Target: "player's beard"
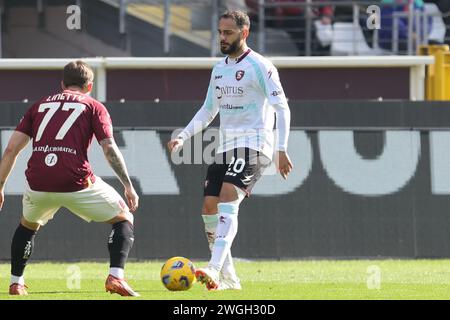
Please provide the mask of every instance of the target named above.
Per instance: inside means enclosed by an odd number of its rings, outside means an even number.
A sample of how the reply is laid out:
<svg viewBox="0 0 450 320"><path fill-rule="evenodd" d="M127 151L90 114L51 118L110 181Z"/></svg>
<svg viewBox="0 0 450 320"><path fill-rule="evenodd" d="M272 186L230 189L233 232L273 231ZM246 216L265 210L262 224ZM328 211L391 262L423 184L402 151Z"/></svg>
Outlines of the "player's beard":
<svg viewBox="0 0 450 320"><path fill-rule="evenodd" d="M241 36L239 35L238 39L237 39L229 45L227 49L221 46L223 45L221 44L220 48L223 55L224 54L231 55L239 51L240 48Z"/></svg>

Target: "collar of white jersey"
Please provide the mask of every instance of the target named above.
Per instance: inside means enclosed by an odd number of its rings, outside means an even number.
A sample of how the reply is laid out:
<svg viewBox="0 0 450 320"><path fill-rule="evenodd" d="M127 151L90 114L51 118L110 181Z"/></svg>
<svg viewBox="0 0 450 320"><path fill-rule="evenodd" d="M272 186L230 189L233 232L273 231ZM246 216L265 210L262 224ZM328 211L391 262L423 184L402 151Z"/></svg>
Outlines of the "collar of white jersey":
<svg viewBox="0 0 450 320"><path fill-rule="evenodd" d="M228 56L225 59L225 63L228 64L237 64L243 60L251 51L251 50L249 47L246 51L239 56L233 59Z"/></svg>

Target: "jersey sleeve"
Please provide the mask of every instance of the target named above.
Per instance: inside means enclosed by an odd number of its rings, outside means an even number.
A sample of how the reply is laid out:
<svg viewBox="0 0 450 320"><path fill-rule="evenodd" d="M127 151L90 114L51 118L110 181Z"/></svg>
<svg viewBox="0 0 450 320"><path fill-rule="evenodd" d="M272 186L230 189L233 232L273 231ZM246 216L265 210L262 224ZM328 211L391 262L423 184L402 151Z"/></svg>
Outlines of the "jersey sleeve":
<svg viewBox="0 0 450 320"><path fill-rule="evenodd" d="M265 73L263 76L264 86L263 90L265 91L266 96L268 100L271 105L287 103L284 91L280 80L278 71L275 66L271 64L264 65L263 70Z"/></svg>
<svg viewBox="0 0 450 320"><path fill-rule="evenodd" d="M35 105L34 104L31 108L30 107L20 121L15 130L23 133L27 135L31 138L33 137L32 126L32 111Z"/></svg>
<svg viewBox="0 0 450 320"><path fill-rule="evenodd" d="M213 80L214 76L214 72L212 72L205 101L199 110L190 122L178 136L180 139L186 140L206 128L215 118L219 111L218 105L213 97L214 89L214 84Z"/></svg>
<svg viewBox="0 0 450 320"><path fill-rule="evenodd" d="M110 115L108 111L104 105L100 103L94 103L94 109L92 122L94 133L98 142L108 138L113 138L113 134L112 121Z"/></svg>
<svg viewBox="0 0 450 320"><path fill-rule="evenodd" d="M277 116L276 119L276 125L278 132L278 138L276 146L276 151L287 151L288 140L290 129L290 122L291 116L289 107L279 76L278 71L272 63L263 64L263 80L262 89L265 93L266 97L275 110Z"/></svg>

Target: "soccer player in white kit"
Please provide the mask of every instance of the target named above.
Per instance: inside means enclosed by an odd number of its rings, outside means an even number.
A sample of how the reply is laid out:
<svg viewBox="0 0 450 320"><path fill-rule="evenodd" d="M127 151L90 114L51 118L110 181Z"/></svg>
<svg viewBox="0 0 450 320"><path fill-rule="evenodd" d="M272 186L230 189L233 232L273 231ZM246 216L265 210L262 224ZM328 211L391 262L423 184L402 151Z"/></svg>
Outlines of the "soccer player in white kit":
<svg viewBox="0 0 450 320"><path fill-rule="evenodd" d="M218 28L221 52L227 56L214 66L206 98L203 105L183 131L174 139L168 142L168 148L170 152L181 147L185 141L208 126L216 116L220 112L220 141L214 163L209 166L204 189L203 218L205 225L205 230L211 251L211 258L207 267L195 270L198 282L205 284L208 290L242 289L233 264L230 248L237 233L239 206L243 199L249 196L252 188L270 163L276 150L277 167L282 177L286 179L293 166L287 153L287 148L290 125L290 110L279 78L278 71L270 61L247 47L246 40L249 34L250 20L246 13L237 10L226 12L220 16ZM275 121L278 132L278 144L274 145L274 127Z"/></svg>

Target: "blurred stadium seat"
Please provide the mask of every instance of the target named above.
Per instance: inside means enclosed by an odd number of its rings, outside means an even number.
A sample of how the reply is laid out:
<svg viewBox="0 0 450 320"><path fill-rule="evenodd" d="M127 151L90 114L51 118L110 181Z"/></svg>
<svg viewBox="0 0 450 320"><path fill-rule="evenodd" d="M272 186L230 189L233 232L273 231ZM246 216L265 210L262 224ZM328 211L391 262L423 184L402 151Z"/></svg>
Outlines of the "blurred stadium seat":
<svg viewBox="0 0 450 320"><path fill-rule="evenodd" d="M359 25L355 26L353 23L343 22L337 22L333 24L333 36L331 46L331 53L333 56L346 55L375 55L380 54L380 52L369 47L366 41L362 30Z"/></svg>
<svg viewBox="0 0 450 320"><path fill-rule="evenodd" d="M442 13L440 11L438 7L435 3L425 3L425 8L424 8L426 16L431 16L432 20L432 27L428 35L428 40L433 42L440 43L444 43L445 39L446 30L446 26L442 17Z"/></svg>

